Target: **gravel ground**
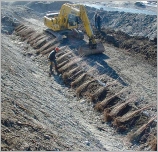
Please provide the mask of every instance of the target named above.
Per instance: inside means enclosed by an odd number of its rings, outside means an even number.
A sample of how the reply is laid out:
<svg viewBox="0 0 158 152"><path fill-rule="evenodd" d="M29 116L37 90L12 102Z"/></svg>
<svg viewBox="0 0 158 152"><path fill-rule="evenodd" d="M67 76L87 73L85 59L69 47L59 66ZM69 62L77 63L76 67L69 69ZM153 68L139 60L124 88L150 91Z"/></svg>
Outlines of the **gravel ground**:
<svg viewBox="0 0 158 152"><path fill-rule="evenodd" d="M128 140L126 134L118 134L115 129L108 124L102 121L103 117L102 113L94 111L93 104L88 102L84 98L78 99L73 89L63 83L61 76L55 75L52 77L48 77L48 70L49 64L46 56L38 55L35 54L35 50L25 42L22 42L20 38L13 33L12 35L8 35L13 31L14 27L12 20L11 14L18 19L22 19L23 23L40 32L45 28L42 22L41 16L43 15L43 11L39 16L36 12L32 11L32 14L26 12L33 6L38 4L36 3L29 3L27 7L19 6L19 10L13 11L17 6L13 6L13 2L12 7L8 6L3 6L2 11L2 16L9 16L9 18L3 18L1 41L1 101L1 116L2 114L1 123L1 150L8 150L69 150L98 151L102 150L106 151L139 150L142 145L142 150L151 150L151 147L147 145L131 144ZM111 79L117 79L124 85L126 84L140 99L140 107L150 104L156 104L157 96L157 73L157 69L140 58L131 54L126 50L114 47L110 44L104 43L105 51L104 56L92 56L84 58L89 68L95 68L99 71L104 70L104 74L108 75ZM157 114L157 108L156 107L147 111L151 116ZM68 46L73 48L73 41L69 41ZM41 6L44 8L47 6Z"/></svg>
<svg viewBox="0 0 158 152"><path fill-rule="evenodd" d="M13 41L8 37L2 35L2 93L2 133L5 133L5 135L2 139L2 147L11 150L25 150L30 147L31 150L53 150L53 148L57 148L61 150L105 150L101 143L95 137L90 130L80 123L78 119L79 119L81 114L79 109L75 108L79 103L75 97L74 99L73 93L69 92L68 88L66 88L58 76L50 78L46 76L48 75L42 70L38 62L34 61L26 56L23 55L23 49L22 44L18 44ZM51 141L54 136L57 137L57 141L52 145ZM36 125L43 128L38 130L31 130L36 128ZM12 135L15 136L15 140L10 142ZM32 142L32 139L37 144L37 148ZM61 141L61 147L57 146ZM6 112L7 109L9 109L7 115ZM30 128L29 124L34 126ZM48 137L46 136L48 133Z"/></svg>

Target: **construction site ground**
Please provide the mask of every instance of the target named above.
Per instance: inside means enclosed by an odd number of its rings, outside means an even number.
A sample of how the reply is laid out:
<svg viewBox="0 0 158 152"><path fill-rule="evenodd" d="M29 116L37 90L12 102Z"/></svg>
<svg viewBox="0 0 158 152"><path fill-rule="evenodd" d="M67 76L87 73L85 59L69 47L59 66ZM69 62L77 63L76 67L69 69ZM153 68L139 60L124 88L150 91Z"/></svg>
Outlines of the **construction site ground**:
<svg viewBox="0 0 158 152"><path fill-rule="evenodd" d="M1 49L1 151L7 151L11 150L22 151L28 150L39 151L43 150L60 151L67 151L71 150L76 151L115 151L132 150L136 151L141 150L149 151L153 150L157 150L157 122L155 117L157 114L157 65L156 57L157 53L157 44L153 41L143 38L140 39L136 38L128 39L128 46L125 40L126 35L115 32L111 36L111 30L103 29L101 33L97 33L96 38L102 41L106 52L82 57L78 53L78 47L81 46L83 41L79 41L75 39L67 39L61 41L43 32L46 28L41 17L44 13L42 12L38 13L27 6L19 5L8 5L2 4L2 20ZM49 62L47 57L52 48L57 46L63 49L57 55L57 61L59 69L59 74L55 73L49 78ZM108 121L109 115L112 110L128 100L132 100L121 109L112 120ZM129 118L123 116L127 113L137 111L142 108L145 108L136 114L134 114ZM20 34L20 26L15 26L14 18L20 20L21 30ZM139 128L153 119L154 120L141 131ZM139 139L132 140L134 134L138 130ZM59 9L62 3L58 2L53 4L59 7L55 9ZM50 37L53 42L48 45ZM29 37L27 33L32 30ZM30 30L23 31L22 28ZM122 39L117 39L119 35ZM130 47L131 42L134 47ZM139 46L134 46L134 44L139 44ZM38 32L39 36L35 37ZM87 38L85 34L85 42ZM9 16L12 12L12 17ZM143 52L142 50L149 50ZM42 37L38 40L41 35Z"/></svg>

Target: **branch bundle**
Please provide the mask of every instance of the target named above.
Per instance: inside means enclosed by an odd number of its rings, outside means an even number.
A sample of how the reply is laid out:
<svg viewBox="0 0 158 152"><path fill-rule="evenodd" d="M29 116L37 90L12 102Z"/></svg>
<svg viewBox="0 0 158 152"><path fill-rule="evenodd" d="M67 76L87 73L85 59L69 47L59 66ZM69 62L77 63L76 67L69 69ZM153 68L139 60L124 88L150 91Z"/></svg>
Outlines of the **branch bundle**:
<svg viewBox="0 0 158 152"><path fill-rule="evenodd" d="M153 151L157 151L157 138L155 137L150 143L151 147Z"/></svg>
<svg viewBox="0 0 158 152"><path fill-rule="evenodd" d="M16 32L18 33L22 31L23 30L27 29L29 27L24 26L22 27L20 27Z"/></svg>
<svg viewBox="0 0 158 152"><path fill-rule="evenodd" d="M15 27L15 31L17 31L22 28L26 26L22 24L21 24Z"/></svg>
<svg viewBox="0 0 158 152"><path fill-rule="evenodd" d="M107 90L107 88L103 86L99 88L94 94L90 95L91 100L90 98L91 102L93 102L99 99L99 97L103 94L107 94L105 93Z"/></svg>
<svg viewBox="0 0 158 152"><path fill-rule="evenodd" d="M119 115L119 113L123 111L127 106L128 104L134 101L135 101L136 98L132 98L126 101L127 102L122 103L119 105L115 107L115 108L110 111L104 111L104 120L107 121L111 121L112 120Z"/></svg>
<svg viewBox="0 0 158 152"><path fill-rule="evenodd" d="M141 127L135 132L131 135L130 134L130 138L129 136L131 142L136 141L137 143L140 139L143 133L147 128L155 119L156 117L155 116L153 117L145 124Z"/></svg>
<svg viewBox="0 0 158 152"><path fill-rule="evenodd" d="M117 81L113 81L112 83L108 83L105 87L103 86L97 90L94 94L90 95L91 99L91 102L93 102L97 100L99 100L99 99L103 94L105 96L109 86L116 84Z"/></svg>
<svg viewBox="0 0 158 152"><path fill-rule="evenodd" d="M34 32L34 30L29 28L25 28L27 29L24 29L17 33L22 37L25 36L33 32Z"/></svg>
<svg viewBox="0 0 158 152"><path fill-rule="evenodd" d="M64 61L71 58L73 55L71 54L73 53L69 51L69 52L66 53L58 58L57 59L57 63L59 64Z"/></svg>
<svg viewBox="0 0 158 152"><path fill-rule="evenodd" d="M48 38L49 37L45 37L43 38L36 43L34 43L33 48L36 49L40 48L42 46L47 42Z"/></svg>
<svg viewBox="0 0 158 152"><path fill-rule="evenodd" d="M70 61L68 60L66 60L64 61L59 64L57 64L58 69L65 65Z"/></svg>
<svg viewBox="0 0 158 152"><path fill-rule="evenodd" d="M17 32L19 36L21 36L21 32L22 33L30 28L26 27L22 29Z"/></svg>
<svg viewBox="0 0 158 152"><path fill-rule="evenodd" d="M64 73L64 72L69 70L75 67L79 67L78 66L77 64L79 60L77 59L75 59L71 61L66 64L60 68L58 69L59 73Z"/></svg>
<svg viewBox="0 0 158 152"><path fill-rule="evenodd" d="M114 126L119 126L120 125L128 122L135 118L136 116L144 110L152 106L147 106L145 107L144 107L140 109L136 110L132 112L130 112L126 114L121 117L119 117L115 118L114 122L113 123Z"/></svg>
<svg viewBox="0 0 158 152"><path fill-rule="evenodd" d="M94 79L90 80L84 83L76 89L76 92L78 99L81 93L82 92L87 89L88 85L91 83L96 81L97 80Z"/></svg>
<svg viewBox="0 0 158 152"><path fill-rule="evenodd" d="M54 43L55 41L55 39L51 40L50 40L39 49L38 48L37 53L39 53L45 50L46 49L50 48Z"/></svg>
<svg viewBox="0 0 158 152"><path fill-rule="evenodd" d="M35 33L37 32L34 31L22 37L21 40L24 41L28 39L30 39L31 36Z"/></svg>
<svg viewBox="0 0 158 152"><path fill-rule="evenodd" d="M32 46L38 42L40 40L46 37L45 35L40 35L42 36L37 37L32 41L29 42L31 46Z"/></svg>
<svg viewBox="0 0 158 152"><path fill-rule="evenodd" d="M79 77L83 74L84 74L84 71L83 70L79 70L78 72L74 74L70 77L71 81L73 81ZM72 87L72 86L71 85L71 87Z"/></svg>
<svg viewBox="0 0 158 152"><path fill-rule="evenodd" d="M70 77L79 71L80 71L80 66L79 68L78 66L74 68L68 72L65 72L62 76L62 77L65 83L66 82L67 82L69 78L70 81Z"/></svg>
<svg viewBox="0 0 158 152"><path fill-rule="evenodd" d="M72 88L77 87L78 83L79 85L81 81L84 82L83 79L84 81L85 77L87 77L87 75L88 74L84 73L83 74L76 79L76 80L71 83L71 86Z"/></svg>
<svg viewBox="0 0 158 152"><path fill-rule="evenodd" d="M31 38L27 40L27 43L31 43L32 42L39 37L42 36L42 33L35 33L37 34L34 34L30 37Z"/></svg>
<svg viewBox="0 0 158 152"><path fill-rule="evenodd" d="M63 50L61 51L59 51L56 55L57 59L58 58L63 55L67 53L67 51Z"/></svg>
<svg viewBox="0 0 158 152"><path fill-rule="evenodd" d="M50 53L53 49L54 50L57 45L58 47L58 45L55 40L53 45L54 46L52 46L45 50L40 53L43 55Z"/></svg>
<svg viewBox="0 0 158 152"><path fill-rule="evenodd" d="M112 96L107 99L103 100L103 101L96 104L94 108L96 110L102 112L107 105L114 100L118 98L119 95L126 91L126 89L121 90L119 93L118 93Z"/></svg>

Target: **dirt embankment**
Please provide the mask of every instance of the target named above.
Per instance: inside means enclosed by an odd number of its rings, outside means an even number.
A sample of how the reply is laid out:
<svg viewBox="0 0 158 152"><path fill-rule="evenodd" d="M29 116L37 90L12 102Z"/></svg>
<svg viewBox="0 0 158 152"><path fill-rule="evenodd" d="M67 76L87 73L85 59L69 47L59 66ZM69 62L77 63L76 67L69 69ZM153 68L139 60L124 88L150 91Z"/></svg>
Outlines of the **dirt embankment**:
<svg viewBox="0 0 158 152"><path fill-rule="evenodd" d="M46 13L53 12L53 10L56 11L58 10L59 11L62 5L63 4L67 2L68 1L64 1L46 2L37 2L39 1L33 2L22 2L19 1L15 2L2 2L2 6L4 6L0 9L2 10L1 19L2 26L1 28L1 32L4 33L10 34L13 32L14 28L17 24L21 22L25 22L25 19L33 18L38 20L43 21L43 17ZM69 3L71 3L70 1Z"/></svg>
<svg viewBox="0 0 158 152"><path fill-rule="evenodd" d="M102 18L102 27L106 28L104 29L109 29L117 31L119 30L131 36L142 36L148 38L152 40L155 38L157 38L157 17L156 15L152 15L140 14L123 12L115 11L99 11L100 14ZM88 12L89 14L90 20L92 20L95 12L98 10L87 7ZM92 22L93 24L95 23L93 22Z"/></svg>
<svg viewBox="0 0 158 152"><path fill-rule="evenodd" d="M62 46L65 44L59 42L48 34L42 32L43 26L35 23L40 23L42 14L32 11L33 15L26 13L29 8L20 6L21 9L14 11L14 7L9 11L11 20L3 20L3 27L7 27L11 26L16 31L8 29L10 33L15 32L11 35L2 34L2 129L2 150L97 150L109 150L113 151L126 150L157 150L157 133L155 115L158 109L152 104L155 104L155 82L156 76L155 71L149 72L155 68L145 69L150 66L146 63L145 65L140 61L124 53L124 51L105 43L106 52L102 54L83 58L76 56L75 47L80 42L70 39L66 45L68 46L57 54L57 60L60 76L55 73L51 78L47 77L49 69L47 58L48 53L57 45ZM112 34L119 39L118 35L122 36L122 40L127 36L123 33L106 31L103 36L102 40ZM19 18L26 22L17 27L18 22L14 22L13 17L18 14ZM3 10L3 15L8 15L7 6ZM145 99L140 96L141 92ZM43 4L39 2L39 7ZM13 16L10 15L13 10ZM123 45L120 40L120 45ZM132 44L136 43L135 40ZM28 26L22 25L27 24Z"/></svg>
<svg viewBox="0 0 158 152"><path fill-rule="evenodd" d="M43 151L76 150L84 150L89 151L95 150L97 151L106 149L86 127L79 122L80 118L80 110L76 104L80 105L75 96L64 84L62 80L58 75L54 75L52 78L48 77L48 72L49 66L46 54L43 58L41 55L37 56L34 49L25 42L22 42L20 37L14 35L2 35L2 49L1 47L2 58L1 63L2 81L1 90L2 92L1 97L2 101L1 106L2 106L1 113L1 150L4 151L12 150L29 151ZM35 46L39 46L37 42Z"/></svg>
<svg viewBox="0 0 158 152"><path fill-rule="evenodd" d="M103 26L106 28L111 28L117 31L120 30L132 36L141 36L148 37L151 39L155 39L153 38L157 37L157 16L155 15L136 14L121 12L122 13L117 12L102 12L101 14L103 18Z"/></svg>
<svg viewBox="0 0 158 152"><path fill-rule="evenodd" d="M97 64L95 67L88 67L91 63L93 61L97 60L97 56L93 58L89 57L89 61L81 58L75 54L69 47L64 47L64 49L57 54L58 71L62 76L62 78L65 84L75 90L75 93L78 99L85 99L93 105L95 111L103 114L102 123L109 122L111 123L111 127L115 128L117 132L122 134L132 143L136 142L140 144L144 149L146 143L150 147L151 143L155 143L156 137L156 127L155 116L156 109L153 105L153 102L147 102L140 99L139 94L135 94L134 90L119 77L117 75L110 67L106 70L101 72L104 75L100 76L94 73L98 70ZM34 48L34 53L38 55L38 59L43 59L39 57L41 53L45 58L55 45L52 41L56 39L45 33L41 33L40 40L36 31L24 25L19 25L15 30L15 34L21 37L21 40L27 42L30 46ZM84 65L84 61L87 63L83 69L81 65ZM152 131L147 129L150 125ZM100 57L100 61L103 57L103 53ZM45 67L45 62L41 61L41 62ZM155 139L152 141L152 135ZM111 73L109 76L106 72ZM52 43L50 44L50 40L51 39ZM49 48L48 45L51 45ZM143 128L140 127L143 125ZM146 133L145 135L144 130Z"/></svg>
<svg viewBox="0 0 158 152"><path fill-rule="evenodd" d="M157 16L155 15L135 14L137 13L116 12L100 11L99 12L102 18L102 30L101 32L97 32L97 31L93 25L93 30L96 36L96 38L102 39L103 42L106 42L115 46L116 47L121 48L126 50L133 55L142 58L142 59L156 67L157 65ZM91 21L91 24L94 25L94 17L93 19L94 14L97 10L94 8L86 7L88 11L89 17Z"/></svg>
<svg viewBox="0 0 158 152"><path fill-rule="evenodd" d="M100 10L99 12L102 18L102 27L106 29L114 30L115 31L119 31L119 30L131 36L140 36L148 38L152 40L154 40L154 38L157 38L157 17L156 15L152 15L140 14L123 12L115 11L106 11ZM2 17L6 16L11 17L18 18L16 19L21 19L21 15L24 17L34 16L35 17L43 17L43 15L47 12L59 11L62 5L63 4L67 2L72 3L73 2L65 1L61 1L55 2L57 1L53 2L12 2L10 3L6 2L2 2L3 8L2 6ZM86 8L90 21L94 26L94 22L93 18L94 14L97 10L93 8L86 6ZM3 9L8 8L8 12L6 15L4 10ZM15 11L11 9L13 8L11 6L12 6L16 9L17 9L15 14ZM31 14L32 10L34 12Z"/></svg>
<svg viewBox="0 0 158 152"><path fill-rule="evenodd" d="M131 36L125 33L120 31L116 31L108 29L102 29L102 31L100 32L95 31L95 28L94 30L96 34L96 37L100 39L104 42L111 44L116 47L123 49L131 55L141 59L150 64L154 66L155 68L157 65L157 38L156 38L152 41L147 38L138 36Z"/></svg>

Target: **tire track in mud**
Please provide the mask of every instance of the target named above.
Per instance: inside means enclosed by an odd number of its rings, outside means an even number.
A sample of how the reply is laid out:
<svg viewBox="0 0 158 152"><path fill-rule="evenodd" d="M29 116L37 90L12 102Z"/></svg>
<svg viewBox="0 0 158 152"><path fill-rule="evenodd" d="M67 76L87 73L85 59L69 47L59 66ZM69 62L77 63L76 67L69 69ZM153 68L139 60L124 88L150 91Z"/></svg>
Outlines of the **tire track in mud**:
<svg viewBox="0 0 158 152"><path fill-rule="evenodd" d="M111 79L110 77L105 74L102 77L96 78L93 72L95 72L90 69L82 68L83 63L83 59L78 56L69 48L65 47L57 55L58 70L61 75L64 83L74 89L76 94L78 98L84 98L89 102L93 103L94 110L102 113L103 117L103 122L110 124L109 127L113 127L119 133L124 134L127 138L130 143L135 144L145 145L146 143L150 145L152 150L157 150L157 145L156 140L157 142L156 126L157 124L155 120L156 116L152 117L146 114L148 109L152 108L153 105L149 105L142 107L137 106L139 98L128 86L124 86L120 84L118 80ZM35 53L38 54L46 55L53 49L61 43L58 40L47 33L38 33L34 30L24 25L21 25L15 28L16 35L21 36L21 41L25 41L29 44L36 50Z"/></svg>

